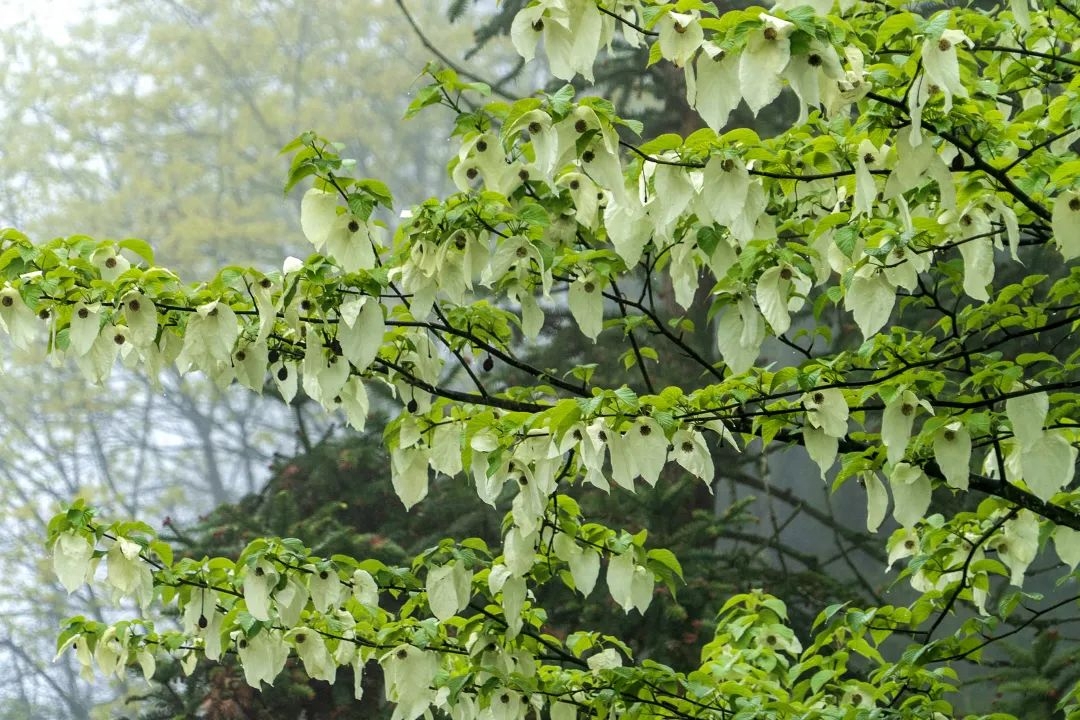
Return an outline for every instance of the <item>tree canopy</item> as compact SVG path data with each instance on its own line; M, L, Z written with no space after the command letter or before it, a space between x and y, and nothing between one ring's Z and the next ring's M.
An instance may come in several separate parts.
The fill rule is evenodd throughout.
M304 184L299 226L316 252L270 273L232 265L194 286L156 264L148 243L67 237L36 245L15 229L0 234L0 321L18 349L41 343L75 361L90 382L105 382L117 360L155 372L170 366L263 393L267 378L287 401L301 392L361 430L373 405L392 413L384 434L394 492L407 509L424 503L433 483L469 483L480 502L507 509L497 541L448 537L401 564L312 549L319 538L258 538L233 557L180 558L142 521L102 519L81 499L52 519L48 541L57 575L69 591L93 581L139 604L140 616L111 623L76 616L62 629L58 646L107 676L137 664L149 678L163 652L187 667L234 653L252 687L273 683L292 656L310 678L331 681L348 665L359 696L366 664L379 663L395 720L412 720L436 709L455 718L622 716L659 718L952 717L962 667L980 662L995 644L1077 601L1073 571L1080 560L1080 497L1076 492L1078 356L1072 333L1080 313L1080 162L1075 149L1080 130L1080 13L1065 1L964 8L821 0L721 12L707 1L539 0L518 10L509 32L526 62L542 53L556 79L590 82L607 48L648 46L648 64L667 63L681 75L701 129L654 137L611 102L567 86L516 100L491 100L488 86L432 65L407 114L440 104L455 112L449 173L459 192L406 209L391 231L376 210L399 210L383 181L353 175L358 165L316 132L303 132L282 151L292 159L285 190ZM762 590L736 593L721 603L699 661L682 668L660 663L614 635L583 626L564 636L548 631L558 594L606 595L626 614L676 600L684 574L679 559L640 530L611 527L582 512L585 485L618 494L668 481L669 467L713 485L718 452L800 445L833 488L857 483L864 489L868 530L896 521L884 548L914 600L866 607L843 602L822 608L812 628L795 633L783 600ZM797 99L799 117L775 138L727 125L735 108L765 113L785 90ZM1050 601L1024 586L1030 566L1053 563L1066 595ZM585 339L578 348L566 341L539 366L534 351L564 321ZM1059 697L1063 714L1080 717L1080 689ZM690 368L663 387L658 370L675 361ZM179 612L180 629L171 628L161 609Z

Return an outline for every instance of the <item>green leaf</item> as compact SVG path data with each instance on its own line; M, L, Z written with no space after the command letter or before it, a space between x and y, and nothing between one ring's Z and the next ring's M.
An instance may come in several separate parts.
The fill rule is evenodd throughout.
M154 265L154 253L150 244L143 240L135 238L127 238L118 243L119 247L131 251L143 259L150 265Z

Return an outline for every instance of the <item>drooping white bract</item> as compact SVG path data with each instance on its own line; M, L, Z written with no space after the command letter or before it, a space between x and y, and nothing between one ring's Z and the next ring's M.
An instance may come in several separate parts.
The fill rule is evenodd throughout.
M933 255L931 251L921 252L914 252L910 247L898 240L894 240L894 248L887 257L886 264L883 269L885 276L891 284L912 292L917 287L919 274L926 271L930 266Z
M687 102L693 107L710 128L718 132L726 125L731 114L738 106L742 99L739 83L739 68L740 64L738 55L727 53L712 41L705 41L702 45L702 50L693 64L687 64L685 70L687 86Z
M94 659L103 676L108 677L115 674L119 677L123 676L128 658L128 650L126 646L126 637L119 636L116 626L108 626L98 639L94 651ZM123 636L131 632L129 628L124 631Z
M127 352L131 351L131 346L127 341L127 329L122 326L117 326L108 322L102 326L89 351L75 358L76 364L88 382L95 384L102 384L109 376L122 347ZM225 377L225 384L231 381L231 377Z
M875 471L870 470L862 473L860 477L867 492L867 516L866 525L868 532L875 533L884 519L888 509L889 497L885 486Z
M582 546L575 542L573 538L566 534L560 532L555 535L553 542L553 548L557 557L568 564L575 588L586 597L591 593L595 586L598 577L600 566L600 554L592 548Z
M466 569L462 562L457 561L428 569L426 583L426 590L429 606L433 615L441 621L447 620L466 607L471 596L472 571Z
M598 226L600 204L599 199L603 194L600 187L593 180L583 173L574 171L567 171L558 176L555 182L557 188L567 190L573 202L575 220L583 226L594 231Z
M699 269L697 248L696 244L688 240L674 244L669 251L670 261L668 269L675 296L676 303L688 311L694 303L699 286Z
M197 306L195 313L189 314L184 335L184 344L176 363L181 372L196 369L211 372L220 366L232 364L232 354L239 332L236 315L226 302L220 301L214 301Z
M845 309L851 312L865 340L874 336L885 326L888 321L895 303L896 291L881 267L868 262L855 272L845 293Z
M68 336L69 340L69 350L77 357L84 355L90 351L98 337L102 324L101 305L97 303L87 304L80 301L73 306Z
M927 401L921 400L910 390L906 390L896 395L885 407L882 415L881 438L887 450L887 461L894 465L900 462L904 458L911 435L912 429L917 412L920 405L932 413L932 409Z
M787 332L791 325L790 312L800 310L805 302L806 293L811 289L811 281L801 271L790 265L776 265L766 269L757 280L755 295L762 314L776 335L781 335Z
M347 212L338 213L338 198L336 194L313 188L306 192L301 202L301 227L308 240L320 252L325 245L327 254L336 261L347 272L373 268L377 262L373 244L379 228Z
M637 418L634 424L627 433L628 438L627 449L633 459L633 464L639 476L650 486L655 486L667 461L668 443L662 428L654 419L644 416Z
M153 575L149 564L140 557L141 545L126 538L119 536L107 553L107 581L116 591L117 599L123 596L135 597L145 612L153 596Z
M911 527L902 527L893 533L887 543L888 558L886 570L890 570L897 561L905 558L914 556L920 549L920 538L915 528Z
M434 698L433 681L439 667L437 654L407 645L402 645L384 655L379 661L384 673L386 700L396 704L393 715L393 720L415 720L427 710Z
M1080 190L1073 189L1062 193L1055 199L1052 215L1052 228L1054 239L1065 260L1071 260L1080 256Z
M607 580L609 591L613 599L626 613L635 608L643 615L651 602L654 582L652 574L645 568L636 563L632 548L625 552L611 556L607 569Z
M239 637L236 642L237 652L244 671L246 683L255 688L260 688L263 681L271 686L284 667L289 655L289 646L285 641L281 630L263 628L251 637Z
M184 631L189 635L202 639L204 652L208 659L215 660L219 659L221 654L221 631L223 619L223 615L217 611L217 592L204 588L193 588L189 600L184 608L183 619Z
M994 249L992 238L992 227L986 213L978 206L968 207L961 215L955 227L956 237L964 264L964 280L963 285L965 293L973 299L985 302L989 300L988 286L993 280L995 272Z
M544 0L523 9L515 16L510 30L511 39L518 53L527 61L533 60L539 39L543 38L550 71L555 77L569 81L578 73L591 82L593 78L592 68L597 53L602 45L606 44L605 26L609 35L613 28L610 23L605 23L594 0Z
M278 363L270 367L270 371L275 383L277 389L283 400L287 403L292 401L296 394L298 387L299 366L296 362L282 358Z
M733 374L740 374L752 367L759 354L761 345L765 338L765 321L749 294L741 294L718 313L716 323L716 342L723 359Z
M61 583L70 594L80 587L92 573L93 567L91 560L94 548L83 536L74 532L66 532L59 535L53 546L53 565L54 571Z
M308 677L333 683L336 677L337 665L328 650L324 639L318 632L303 626L292 628L285 634L284 639L290 642L303 663L305 671Z
M853 208L853 218L862 215L872 215L878 191L874 178L870 171L872 167L879 169L889 148L885 147L879 150L867 139L863 139L858 148L854 165L855 169L856 185Z
M536 558L536 543L538 534L537 530L527 531L513 525L507 532L504 538L503 550L505 564L514 577L523 578L532 568Z
M31 309L26 305L17 289L7 284L0 292L0 329L6 330L16 348L28 349L37 337L39 325L37 317Z
M354 571L352 579L353 585L352 591L355 599L362 605L370 609L378 608L379 602L378 587L374 579L368 571L360 569Z
M524 113L502 129L503 136L509 142L512 137L528 143L532 150L533 164L538 174L535 179L542 179L550 185L555 171L559 169L557 163L561 155L560 138L550 115L543 110L537 109Z
M733 226L746 211L747 197L752 183L746 164L740 159L714 154L709 159L702 173L701 189L695 209L699 215L723 227Z
M1048 431L1043 433L1026 448L1018 452L1021 471L1024 481L1034 495L1047 502L1058 492L1069 486L1074 478L1078 452L1063 431Z
M795 28L794 24L762 12L760 18L763 22L763 27L750 31L746 46L741 55L739 73L741 94L756 117L759 111L778 97L782 89L781 74L790 60L790 43L789 38Z
M91 256L90 261L99 271L103 280L111 283L130 268L130 262L118 250L115 245L103 245L98 247Z
M385 325L381 305L366 296L358 296L342 303L338 309L339 321L336 336L344 356L355 368L359 372L366 370L374 360L381 348L385 329Z
M568 302L570 311L580 330L584 335L595 342L597 337L603 328L603 299L600 277L593 273L586 273L570 284L568 292Z
M1080 531L1064 526L1059 525L1054 530L1052 534L1055 550L1062 562L1070 567L1073 571L1080 562Z
M1036 555L1039 542L1039 520L1030 510L1022 509L1015 516L1004 523L1002 537L995 546L999 559L1011 570L1010 583L1015 586L1022 586L1024 574Z
M158 323L156 307L151 299L138 290L133 290L124 295L122 302L125 321L129 330L128 337L134 346L140 348L146 348L154 342L158 331Z
M286 627L291 627L299 622L310 597L310 592L302 579L297 577L293 574L288 574L284 584L273 591L272 597L282 624ZM310 566L306 570L313 570Z
M966 490L969 484L970 470L970 462L972 446L970 434L962 420L955 420L942 427L934 434L933 441L934 456L948 485L957 489Z
M575 161L580 170L596 183L597 188L607 196L601 200L601 204L608 202L613 198L616 202L626 202L628 196L627 187L619 154L617 142L611 143L610 134L605 132L597 135L583 148Z
M673 448L671 454L678 464L695 476L711 486L715 473L712 457L703 434L695 429L691 428L681 428L674 433L671 444Z
M332 568L326 568L319 570L312 568L306 568L311 571L307 573L311 602L316 611L325 613L340 604L345 590L336 571Z
M588 668L594 672L621 667L623 666L622 658L618 651L613 648L608 648L588 658L587 662Z
M518 168L509 163L498 136L491 131L475 135L464 142L458 152L459 163L452 176L460 191L469 191L469 182L475 175L469 169L475 169L487 188L508 196L522 183Z
M261 394L264 388L269 360L269 349L265 342L255 342L239 348L233 355L233 367L237 381L252 391Z
M1023 450L1028 449L1044 435L1043 427L1049 410L1049 396L1045 391L1041 391L1008 398L1005 403L1006 414L1009 419L1014 436ZM1026 387L1018 383L1014 386L1013 391L1024 391Z
M822 100L830 95L830 89L836 87L838 82L843 75L843 71L838 54L833 47L814 39L810 43L806 52L791 56L789 61L782 73L799 100L799 116L796 122L800 124L806 122L809 111L816 110L822 104ZM817 0L822 3L831 3L832 0Z
M488 578L489 589L493 596L501 592L501 603L508 626L506 636L508 640L512 640L518 633L523 625L523 619L521 613L523 608L527 590L524 578L513 575L509 567L501 563L496 563L491 568Z
M700 13L696 11L685 13L671 11L663 14L656 22L655 29L659 34L659 41L661 56L670 61L677 67L684 67L699 49L704 39L704 35L700 22Z
M937 38L928 37L923 41L921 58L926 76L944 95L944 113L951 110L953 96L967 97L967 89L960 79L959 65L956 48L959 43L973 44L963 31L955 29L947 29Z
M833 117L843 112L852 104L863 98L872 88L865 66L865 60L861 51L856 46L848 46L843 50L849 67L835 85L827 82L822 89L822 100L828 116Z
M894 466L889 478L894 503L893 516L896 521L905 528L910 528L924 517L931 500L931 483L922 468L901 461Z
M819 466L821 479L825 482L827 473L834 463L836 458L839 446L838 438L828 434L822 429L807 422L802 428L803 445L812 461Z
M647 211L635 194L629 192L623 201L610 202L604 209L604 223L609 239L618 255L622 258L629 268L637 265L651 236L650 224L647 218Z
M827 435L836 438L844 438L847 434L849 409L842 390L838 388L824 388L805 393L802 397L802 403L806 411L806 418L811 426L822 429Z
M392 484L397 495L407 510L424 498L428 492L429 470L429 455L426 448L419 446L404 448L399 448L392 451L391 458Z
M270 621L270 595L277 583L279 574L273 564L267 560L261 559L246 569L242 583L243 595L248 612L258 620Z

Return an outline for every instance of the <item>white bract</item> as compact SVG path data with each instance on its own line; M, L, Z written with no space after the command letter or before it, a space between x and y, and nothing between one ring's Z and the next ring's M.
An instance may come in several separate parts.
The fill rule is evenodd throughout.
M338 213L338 194L312 188L306 192L301 203L301 226L306 237L318 251L325 247L328 254L340 263L343 269L348 272L374 267L376 258L372 243L372 229L367 222L348 213Z
M682 13L672 11L663 14L657 22L655 28L659 35L659 40L661 55L678 67L684 67L698 50L704 39L704 34L699 21L700 18L698 12Z
M910 528L923 518L931 501L931 482L921 468L901 462L895 465L889 478L894 504L893 517L903 527Z
M429 605L435 617L445 621L466 607L471 596L472 573L459 561L429 569L426 585Z
M273 629L264 629L250 637L237 637L236 648L248 684L256 688L260 688L263 681L271 686L284 667L289 655L289 647L286 643L281 632Z
M961 420L955 420L945 425L935 433L933 444L934 456L947 483L952 487L962 490L967 490L969 483L972 443L970 434Z
M805 393L802 397L802 403L806 411L806 420L812 427L821 429L826 435L836 438L844 438L847 434L849 410L843 391L838 388L825 388Z
M695 63L686 65L687 100L711 129L719 131L726 125L731 114L738 106L742 99L739 83L739 70L740 64L738 55L726 53L714 43L705 41Z
M247 568L243 581L243 593L248 612L257 619L266 621L270 620L270 595L277 582L279 575L273 564L265 560L260 560L253 565Z
M597 276L590 274L585 274L570 285L568 296L569 309L582 333L595 342L597 337L603 329L603 299L601 281Z
M7 332L16 348L27 349L36 337L39 324L35 315L24 302L17 289L8 285L0 291L0 328Z
M612 556L608 564L607 573L607 584L612 597L628 614L633 608L643 615L651 602L654 582L652 575L646 568L637 564L632 551Z
M55 542L52 550L54 571L69 594L73 592L85 583L93 568L91 561L93 546L79 534L72 532L68 532L60 535Z
M153 596L153 579L150 565L140 555L143 547L132 541L120 536L106 554L107 566L107 582L115 588L118 596L126 595L136 597L145 612Z
M782 89L781 74L788 64L790 57L790 43L789 38L795 28L791 22L763 13L759 16L763 23L762 27L751 31L745 48L740 56L739 78L741 95L755 116L766 106L778 97Z
M957 45L962 43L973 44L963 31L954 29L947 29L938 38L926 37L922 47L922 62L926 75L931 83L944 94L944 111L948 113L952 106L952 97L967 97L967 87L961 82L957 50Z
M543 39L551 72L556 77L571 81L577 73L590 81L594 78L592 69L598 49L605 43L605 25L609 34L612 26L605 23L593 0L543 0L520 11L512 23L510 33L515 49L527 62L534 57L538 42Z
M1053 205L1052 226L1054 238L1065 260L1071 260L1080 256L1080 190L1070 190L1063 193L1056 198Z

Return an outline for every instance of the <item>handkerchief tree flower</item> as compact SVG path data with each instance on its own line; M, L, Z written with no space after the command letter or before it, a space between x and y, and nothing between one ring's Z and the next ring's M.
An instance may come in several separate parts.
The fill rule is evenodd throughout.
M286 184L311 183L300 209L303 231L317 252L269 273L228 267L204 283L186 286L144 252L79 237L35 244L15 229L0 231L0 325L21 349L39 341L53 353L76 358L90 380L104 383L115 360L207 374L221 384L270 376L289 397L300 391L359 427L369 406L365 388L382 387L392 416L384 434L394 488L406 508L424 502L432 483L468 483L483 503L509 508L496 543L458 537L400 566L323 551L321 538L256 538L236 558L173 559L171 548L145 523L102 519L81 499L52 519L47 550L66 589L98 581L137 600L143 615L111 624L73 617L58 639L87 668L108 675L136 665L152 674L155 653L171 653L186 669L226 652L237 656L252 687L273 684L289 660L330 681L339 666L381 665L395 720L441 713L454 718L590 717L707 718L949 718L957 701L957 675L998 641L1077 605L1076 596L1052 603L1025 589L1033 563L1055 567L1063 586L1076 588L1080 495L1074 483L1080 432L1080 354L1072 333L1080 317L1080 162L1075 149L1080 130L1080 11L1066 0L938 10L864 1L721 11L703 0L537 0L521 9L511 36L526 61L542 52L556 77L589 80L614 37L637 32L653 63L671 62L693 81L691 102L706 115L694 133L651 138L610 102L566 88L513 101L488 100L489 88L432 67L421 105L441 100L455 113L457 194L427 201L404 214L391 238L372 215L394 204L381 182L355 177L334 144L309 131L284 148L294 158ZM718 471L710 449L802 445L832 485L864 486L869 529L896 528L882 543L915 599L876 607L827 606L808 635L796 636L783 601L761 589L733 594L720 608L699 665L675 668L638 656L620 639L586 627L563 638L547 633L541 599L554 589L610 600L611 610L638 614L677 595L683 566L642 531L608 526L584 515L574 497L586 483L614 493L634 492L636 478L663 484L659 467L680 467L711 487ZM735 91L758 114L790 88L802 108L797 120L775 138L724 127ZM557 315L578 328L582 341L557 368L535 367L522 346ZM625 342L623 382L594 383L591 343L607 333ZM697 369L673 387L655 387L652 368L672 356L691 358ZM762 358L767 344L788 347L796 359L781 365ZM1059 697L1063 714L1080 717L1080 688ZM513 371L495 378L477 369L480 356ZM535 170L508 177L499 163ZM697 306L706 325L685 316ZM186 619L177 630L164 611Z

